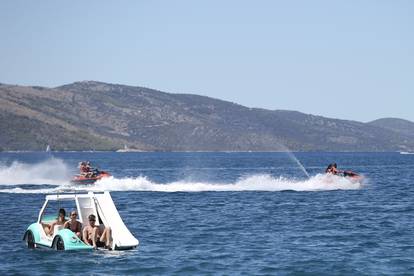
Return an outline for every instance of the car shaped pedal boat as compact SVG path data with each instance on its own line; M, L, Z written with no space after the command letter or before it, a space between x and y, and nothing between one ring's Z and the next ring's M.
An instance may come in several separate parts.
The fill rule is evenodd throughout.
M112 250L125 250L132 249L138 246L139 242L131 233L124 223L118 212L109 192L97 193L90 192L86 194L62 194L46 195L45 202L39 213L37 222L30 225L27 229L23 238L28 248L51 248L57 250L92 250L93 247L85 243L77 237L75 233L68 229L63 229L63 226L59 225L54 226L53 236L46 235L42 223L50 224L57 218L54 216L48 216L44 213L48 206L56 202L60 204L69 201L76 207L78 215L78 221L82 223L82 227L88 226L88 216L92 214L97 218L95 225L99 226L110 227L112 234Z

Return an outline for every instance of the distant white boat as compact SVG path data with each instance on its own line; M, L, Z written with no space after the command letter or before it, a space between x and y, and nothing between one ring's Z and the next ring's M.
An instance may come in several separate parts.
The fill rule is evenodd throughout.
M407 155L414 154L414 152L407 152L403 151L401 152L400 153L400 154Z
M130 148L125 144L123 149L119 149L115 151L118 152L141 152L141 150L136 149L132 149Z
M50 152L51 150L49 145L47 145L46 150L46 152Z

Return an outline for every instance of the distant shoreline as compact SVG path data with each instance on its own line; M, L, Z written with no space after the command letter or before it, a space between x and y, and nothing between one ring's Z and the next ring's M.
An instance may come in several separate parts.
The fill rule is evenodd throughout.
M409 155L414 153L409 152L395 151L122 151L122 152L110 150L106 151L78 151L74 150L60 151L51 151L45 152L47 151L25 150L18 150L14 151L0 151L0 155L2 153L43 153L47 154L60 153L117 153L121 154L130 153L396 153L404 155L405 154Z

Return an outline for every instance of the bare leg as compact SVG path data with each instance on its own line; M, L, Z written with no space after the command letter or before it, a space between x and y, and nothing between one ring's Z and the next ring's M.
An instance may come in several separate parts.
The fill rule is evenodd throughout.
M96 242L97 238L97 236L98 232L97 234L98 228L96 227L94 227L92 231L92 239L93 247L96 248L97 248Z
M109 247L111 246L112 232L112 231L110 227L105 227L105 228L100 239L101 242L105 242L105 244L108 248Z
M54 232L54 226L57 224L54 222L50 225L48 233L47 234L47 235L52 236L53 236Z
M51 228L49 224L43 223L41 223L42 226L46 235L50 235Z

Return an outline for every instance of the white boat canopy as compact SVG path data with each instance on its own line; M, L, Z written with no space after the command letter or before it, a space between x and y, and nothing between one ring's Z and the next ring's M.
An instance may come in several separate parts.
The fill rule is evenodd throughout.
M64 201L75 200L79 216L79 220L83 226L89 225L88 216L92 214L99 218L96 222L99 226L99 219L100 219L105 227L110 227L112 231L113 245L114 249L119 249L117 250L135 248L140 242L136 239L125 225L117 210L109 192L97 193L90 192L86 194L55 194L46 196L46 200L39 214L38 222L40 222L44 211L47 205L48 201Z

